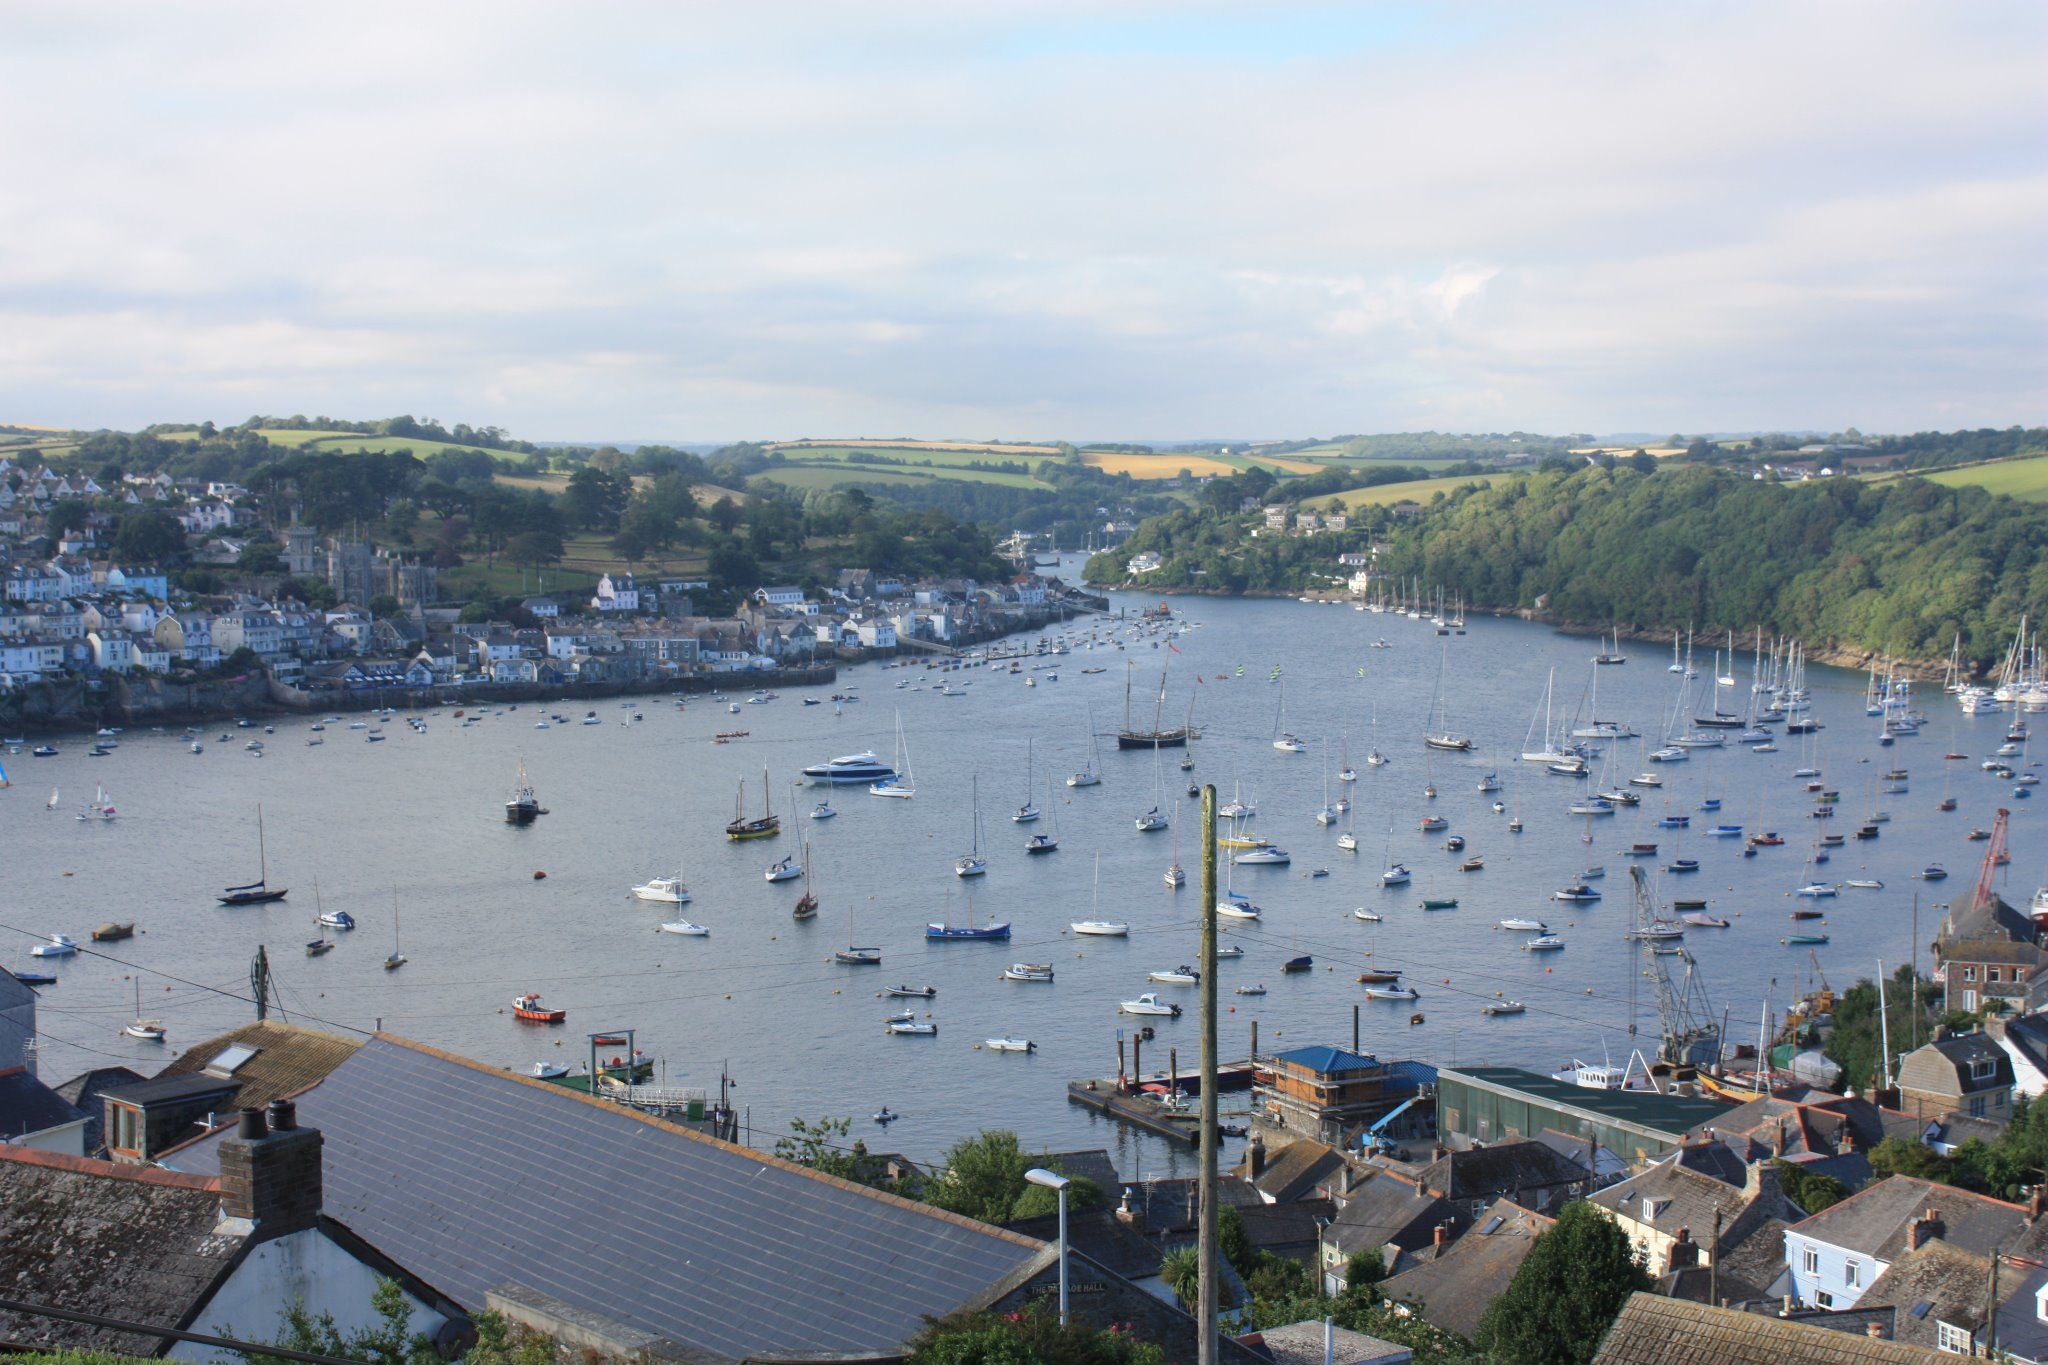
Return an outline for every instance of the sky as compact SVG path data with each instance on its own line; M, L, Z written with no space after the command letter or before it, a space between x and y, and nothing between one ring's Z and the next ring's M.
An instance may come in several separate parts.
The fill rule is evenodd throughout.
M438 417L544 440L714 440L854 436L1167 441L1387 431L1892 431L2043 423L2048 412L2048 7L2038 3L1368 4L777 0L776 4L591 3L261 4L12 0L0 9L0 421L97 428L279 414Z

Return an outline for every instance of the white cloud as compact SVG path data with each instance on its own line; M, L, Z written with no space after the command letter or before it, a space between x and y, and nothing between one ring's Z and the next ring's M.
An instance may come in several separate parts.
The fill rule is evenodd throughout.
M428 411L544 437L629 433L699 439L857 429L1144 438L1464 426L1588 429L1849 424L1868 429L2041 420L2048 370L2048 174L2040 140L2048 13L2027 5L1770 5L1417 9L1234 5L940 5L472 5L327 7L16 4L0 14L0 316L0 415L85 425L267 410Z

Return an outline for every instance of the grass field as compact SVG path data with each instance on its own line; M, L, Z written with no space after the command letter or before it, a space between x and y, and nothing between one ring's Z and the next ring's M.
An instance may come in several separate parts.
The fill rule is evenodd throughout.
M368 435L333 431L259 428L257 433L274 445L286 448L349 452L364 450L381 453L407 449L422 460L441 451L480 449L484 448L426 439ZM485 453L504 461L524 461L528 456L518 452L485 449ZM159 440L188 441L196 439L196 433L188 431L158 432Z
M789 464L754 476L754 482L771 482L792 489L824 489L859 484L925 484L937 481L977 482L998 484L1011 487L1043 489L1049 487L1028 475L954 467L908 468L835 462L822 462L815 465Z
M974 455L1017 456L1052 456L1060 453L1056 447L1043 445L937 441L861 439L832 439L828 440L768 443L767 449L809 454L821 451L840 451L859 449L880 452L911 452L923 454L950 452Z
M1466 475L1400 482L1351 491L1335 495L1348 508L1376 505L1387 505L1406 500L1426 504L1440 491L1447 493L1470 484L1488 485L1503 477L1517 477L1498 475ZM1322 500L1317 499L1306 505L1314 505Z
M1982 487L1995 494L2005 494L2025 501L2048 502L2048 455L1993 462L1940 471L1925 475L1930 481L1949 487Z

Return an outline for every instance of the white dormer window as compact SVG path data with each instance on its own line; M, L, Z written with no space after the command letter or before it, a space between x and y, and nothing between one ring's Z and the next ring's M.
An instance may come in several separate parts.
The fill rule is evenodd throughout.
M1642 1202L1642 1220L1647 1223L1655 1223L1671 1202L1667 1199L1661 1199L1645 1196Z
M1970 1072L1972 1080L1985 1080L1990 1079L1995 1075L1996 1069L1995 1059L1987 1058L1978 1058L1972 1060L1970 1064Z
M1974 1344L1971 1332L1945 1321L1939 1321L1937 1325L1937 1349L1942 1353L1963 1355L1973 1353Z

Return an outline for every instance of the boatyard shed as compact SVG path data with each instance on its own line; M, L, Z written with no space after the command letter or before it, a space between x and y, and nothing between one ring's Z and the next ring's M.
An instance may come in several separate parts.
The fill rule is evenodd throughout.
M494 1307L514 1320L600 1354L768 1360L892 1356L932 1318L993 1305L1056 1264L1056 1249L1043 1242L841 1180L607 1102L381 1033L361 1046L297 1102L300 1115L325 1134L327 1208L333 1215L472 1312ZM174 1167L211 1175L222 1140L216 1136L173 1155Z
M1706 1098L1579 1086L1515 1068L1499 1067L1441 1068L1438 1080L1438 1123L1442 1132L1489 1144L1513 1137L1532 1137L1549 1129L1597 1143L1633 1163L1653 1159L1682 1143L1688 1130L1728 1112L1727 1106Z

